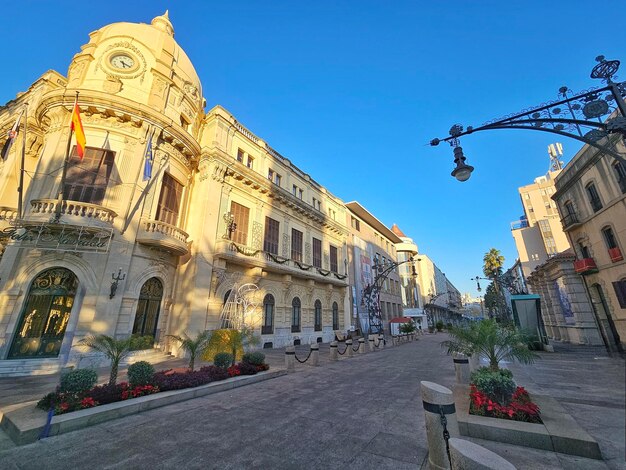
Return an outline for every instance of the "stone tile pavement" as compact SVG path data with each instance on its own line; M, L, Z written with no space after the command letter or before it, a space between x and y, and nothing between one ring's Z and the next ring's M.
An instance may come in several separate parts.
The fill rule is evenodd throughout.
M320 345L320 368L296 363L296 373L248 386L153 410L40 441L23 447L16 447L0 438L0 469L124 468L283 469L299 468L322 469L404 469L427 468L427 448L419 385L420 380L434 381L450 388L454 385L453 362L438 345L446 335L423 335L418 341L332 363L328 359L328 345ZM561 402L584 429L599 442L605 461L593 460L474 439L478 443L501 455L520 469L624 469L625 376L623 359L607 357L601 350L591 351L572 346L560 348L557 344L555 353L541 353L541 359L533 366L509 365L517 381L531 392L549 394ZM0 408L8 403L39 398L58 378L36 378L0 379ZM266 351L268 362L274 367L284 367L284 352L280 350ZM162 364L163 368L183 366L184 361L174 360ZM298 347L298 357L307 357L307 346Z

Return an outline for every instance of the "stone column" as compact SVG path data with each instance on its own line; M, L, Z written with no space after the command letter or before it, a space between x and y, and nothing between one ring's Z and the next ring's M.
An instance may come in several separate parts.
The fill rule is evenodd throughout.
M469 384L470 378L470 371L469 358L465 355L461 353L453 353L453 360L455 369L456 381L459 384Z
M365 354L365 339L363 338L359 338L358 340L359 344L359 348L358 350L359 354Z
M351 339L347 339L345 342L347 350L347 354L349 358L353 357L354 353L353 346L353 340Z
M330 360L333 361L337 361L338 359L338 349L337 351L338 345L336 341L334 341L330 343Z
M287 346L285 352L285 361L287 372L295 372L295 347L293 346Z
M425 415L425 423L429 453L429 464L431 469L442 470L450 469L450 466L444 436L444 429L441 419L441 411L443 411L446 423L446 429L451 437L457 437L460 435L453 395L452 391L447 388L435 383L426 381L421 381L421 394Z
M315 343L310 345L311 353L311 358L310 356L312 366L319 366L319 344Z

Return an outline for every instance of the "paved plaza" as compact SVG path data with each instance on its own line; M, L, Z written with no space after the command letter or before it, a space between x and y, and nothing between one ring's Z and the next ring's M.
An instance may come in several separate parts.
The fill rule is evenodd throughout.
M127 469L160 468L246 469L411 469L428 468L424 418L419 389L421 379L451 387L455 384L453 362L438 345L446 335L423 335L418 341L332 363L328 361L328 345L321 345L319 367L296 363L296 373L267 381L141 413L19 447L14 446L6 437L0 439L0 469L122 468ZM533 393L549 395L558 400L585 430L599 442L605 461L600 461L475 439L469 439L498 453L520 469L625 469L625 372L623 359L608 357L601 349L555 345L555 353L541 353L541 359L533 366L509 365L517 382ZM55 378L0 379L0 405L39 397ZM274 368L284 367L283 351L268 351L268 360ZM306 346L301 346L297 356L305 357ZM175 366L183 363L179 360L169 363Z

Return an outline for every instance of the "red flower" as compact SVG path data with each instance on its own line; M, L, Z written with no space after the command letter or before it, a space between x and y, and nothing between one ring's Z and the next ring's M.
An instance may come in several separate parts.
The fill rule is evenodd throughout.
M63 412L67 411L69 408L69 404L65 402L62 402L59 406L60 410Z
M91 397L86 397L82 399L81 404L81 408L88 408L92 407L97 406L98 403Z

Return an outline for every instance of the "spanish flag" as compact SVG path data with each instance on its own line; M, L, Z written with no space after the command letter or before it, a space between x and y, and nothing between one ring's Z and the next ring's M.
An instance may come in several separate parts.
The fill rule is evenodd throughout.
M80 112L76 99L74 107L71 118L71 128L73 132L74 130L76 141L76 149L78 156L82 159L84 155L84 152L86 144L86 139L83 127L80 116Z

